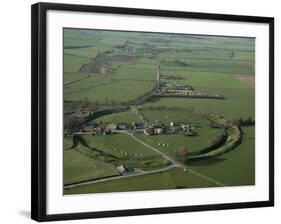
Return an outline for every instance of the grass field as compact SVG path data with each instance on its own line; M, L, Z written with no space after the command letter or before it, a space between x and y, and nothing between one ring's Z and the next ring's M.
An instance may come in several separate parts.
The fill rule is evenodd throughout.
M119 79L112 80L96 76L94 74L89 78L83 80L72 84L65 87L65 100L72 101L79 100L83 100L87 99L88 100L95 101L104 102L108 100L113 100L118 103L132 100L136 99L140 95L142 95L152 90L155 85L153 81L147 81L139 82L141 81L123 80L117 80ZM128 94L129 91L132 94Z
M72 150L68 150L64 151L64 184L76 183L77 182L103 177L114 175L117 175L118 173L115 167L111 164L105 163L99 160L96 160L91 158L86 155L83 155L82 153L75 149L70 149ZM82 148L84 146L78 146Z
M74 73L74 74L79 72L81 65L86 63L90 60L88 58L82 57L78 55L66 54L65 52L64 57L64 72ZM69 75L65 76L68 77L68 76ZM77 77L77 74L76 75Z
M115 163L121 163L126 165L131 166L145 170L153 170L159 168L164 168L166 160L162 158L159 154L149 149L136 141L129 136L125 134L115 134L108 136L95 136L85 135L84 138L89 146L101 150L106 153L116 156L118 159Z
M64 184L67 184L118 175L116 165L121 164L146 171L161 171L138 176L133 176L76 187L65 190L64 194L70 194L171 189L205 187L214 187L214 183L188 172L184 172L183 166L175 167L162 171L167 165L167 157L174 161L176 152L183 147L188 149L188 153L193 153L209 147L225 132L224 127L210 128L210 122L206 118L206 114L214 114L230 121L236 121L240 118L255 120L255 38L249 38L191 35L163 34L148 33L74 29L64 28L64 109L65 116L72 114L78 114L82 110L90 113L120 107L128 110L104 115L90 121L79 119L74 117L68 122L73 125L64 132L70 135L64 139ZM208 159L188 162L187 167L201 174L218 181L228 186L247 185L255 185L255 125L248 127L242 126L243 136L241 143L235 149L216 157ZM120 123L147 122L150 126L155 123L161 123L168 127L171 122L177 123L198 125L195 129L197 136L186 136L181 132L173 134L145 135L142 130L134 134L132 130L126 130L121 133L115 133L108 135L98 135L80 133L84 126L95 124L100 125L106 123ZM223 95L224 99L162 97L152 96L155 91L162 90L163 86L180 86L181 84L190 85L195 92ZM85 142L73 147L72 138L76 132ZM87 102L88 107L73 107L80 102Z
M157 122L155 121L161 122L167 125L171 125L169 124L174 121L190 124L194 124L195 123L202 126L208 126L209 124L208 120L205 118L192 112L185 109L185 110L180 108L162 109L155 107L152 109L150 109L146 107L144 107L144 108L140 110L144 117L150 122Z
M191 168L205 175L213 178L227 185L233 186L236 185L255 185L255 136L253 127L246 127L242 129L244 133L243 139L243 143L236 149L226 154L214 159L189 164Z
M227 100L203 99L197 100L199 99L178 98L174 99L170 98L161 98L156 101L151 102L146 104L146 106L165 106L167 105L177 107L192 108L198 110L196 111L214 113L229 117L229 118L234 117L238 118L241 117L245 118L250 117L254 117L255 113L254 107L255 105L255 92L251 89L230 89L224 92Z
M254 86L250 86L245 83L241 82L238 78L239 73L233 74L228 74L213 72L209 72L187 71L176 71L170 72L167 70L163 70L163 75L169 75L171 74L176 77L180 77L181 79L180 83L184 83L189 84L197 88L204 88L225 89L254 89ZM175 82L178 80L170 80Z
M85 192L90 193L118 192L123 191L134 191L157 190L174 189L200 187L214 187L214 184L194 175L184 171L179 168L174 168L168 171L155 174L150 174L142 176L136 177L131 177L122 179L99 183L91 184L84 186L74 188L65 190L65 194L80 194Z
M208 128L203 128L199 130L198 131L198 136L193 137L189 137L185 136L182 134L174 134L160 135L148 136L141 134L136 134L136 137L155 147L172 158L176 158L174 156L175 151L183 147L184 147L188 148L189 152L195 152L201 149L208 147L213 144L212 143L213 138L214 139L221 134L221 130Z

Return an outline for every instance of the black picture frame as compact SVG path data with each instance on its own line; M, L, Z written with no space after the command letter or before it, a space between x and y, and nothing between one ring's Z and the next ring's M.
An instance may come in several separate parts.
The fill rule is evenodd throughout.
M171 11L144 9L111 7L49 3L37 3L32 6L32 17L31 21L32 29L31 33L32 39L31 57L32 61L31 69L32 75L32 112L31 116L32 124L32 140L31 173L32 177L31 184L31 218L38 221L46 221L79 219L108 217L171 213L199 211L246 208L274 206L274 18L268 17L263 17L219 14L200 13L177 11ZM265 201L203 205L152 208L108 211L47 215L46 210L46 127L47 129L46 114L46 51L46 14L48 10L57 10L93 13L105 13L131 15L172 17L224 21L247 22L269 24L269 115L269 200Z

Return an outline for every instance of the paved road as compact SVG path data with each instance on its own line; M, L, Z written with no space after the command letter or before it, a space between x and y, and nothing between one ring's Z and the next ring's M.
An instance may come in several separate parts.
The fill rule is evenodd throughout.
M121 179L130 177L139 176L150 174L166 171L175 167L174 165L171 165L160 169L149 171L143 171L131 174L127 174L127 175L111 177L102 179L95 180L91 180L86 182L81 183L73 184L66 186L64 186L64 189L68 189L85 185L93 184L94 183L105 182L107 181Z

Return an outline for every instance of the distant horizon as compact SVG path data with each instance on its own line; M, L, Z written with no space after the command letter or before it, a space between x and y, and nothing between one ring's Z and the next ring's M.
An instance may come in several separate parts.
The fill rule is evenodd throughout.
M142 30L137 31L133 30L121 30L115 29L117 30L107 29L88 28L83 28L67 27L63 27L63 31L67 30L82 31L101 32L105 32L124 33L133 33L159 35L182 35L198 37L209 37L228 38L247 39L251 39L255 40L256 38L257 37L245 36L239 36L221 35L206 34L188 33L181 33L175 32L177 33L165 32L146 31L140 31Z

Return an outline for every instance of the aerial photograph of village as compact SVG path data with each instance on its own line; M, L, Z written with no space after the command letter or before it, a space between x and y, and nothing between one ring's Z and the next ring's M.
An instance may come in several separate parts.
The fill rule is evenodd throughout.
M249 185L255 185L255 38L188 34L139 32L67 28L63 28L63 72L64 110L63 181L64 195L138 191L219 187L229 187Z

